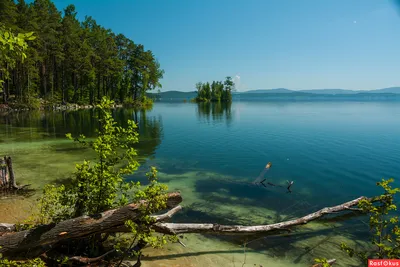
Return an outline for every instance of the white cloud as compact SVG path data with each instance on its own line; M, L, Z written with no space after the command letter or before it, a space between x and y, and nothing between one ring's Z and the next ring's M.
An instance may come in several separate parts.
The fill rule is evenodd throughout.
M241 78L239 74L236 74L233 79L234 84L235 82L235 87L237 91L240 91L241 89Z

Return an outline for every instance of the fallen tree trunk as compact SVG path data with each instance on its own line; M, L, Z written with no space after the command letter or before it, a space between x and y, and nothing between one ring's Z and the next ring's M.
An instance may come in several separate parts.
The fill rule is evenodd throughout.
M135 221L140 215L139 207L147 205L145 201L141 203L133 203L117 209L109 210L94 216L83 216L76 218L63 221L57 224L40 225L32 229L18 232L8 232L11 230L15 230L15 226L11 226L6 224L0 224L1 229L8 231L0 234L0 251L5 257L22 256L22 252L32 252L29 257L34 257L40 255L51 247L60 242L70 239L82 238L93 234L106 232L110 229L123 227L127 220ZM172 208L177 206L182 200L180 193L169 193L167 201L167 208ZM168 218L170 215L161 215L161 218Z
M166 220L172 218L173 215L183 209L182 208L179 204L167 212L163 214L150 216L155 219L155 222L158 222ZM16 224L4 223L0 223L0 236L5 234L8 232L16 232L17 230L17 226ZM107 230L106 228L103 233L131 232L129 231L131 230L124 225L121 226L112 228ZM22 223L21 227L28 226L30 225L23 225Z
M332 207L327 207L320 210L297 219L282 222L273 224L265 225L248 226L236 225L203 224L189 223L157 223L153 226L155 231L166 234L197 233L227 234L250 234L265 233L280 230L287 231L290 227L306 224L311 221L319 218L325 215L348 210L355 210L350 207L357 205L361 200L368 199L365 197L360 197L354 200Z
M30 257L38 256L61 241L86 237L93 234L104 233L131 232L124 224L127 220L134 220L139 217L140 212L138 208L141 204L145 206L145 202L138 204L131 204L117 209L106 211L96 216L84 216L63 221L57 224L45 225L38 226L30 230L15 232L16 228L13 224L0 224L0 252L9 257L22 255L21 252L30 251ZM152 216L156 219L152 227L157 232L164 234L200 233L223 234L247 234L274 233L277 231L287 231L292 227L306 224L311 221L322 217L326 215L343 211L355 211L352 207L358 204L367 197L361 197L339 205L325 208L297 219L282 222L273 224L252 226L208 224L186 223L163 223L162 221L170 218L183 207L177 206L182 200L180 193L171 193L168 197L167 207L172 209L164 214ZM373 202L377 199L369 199Z

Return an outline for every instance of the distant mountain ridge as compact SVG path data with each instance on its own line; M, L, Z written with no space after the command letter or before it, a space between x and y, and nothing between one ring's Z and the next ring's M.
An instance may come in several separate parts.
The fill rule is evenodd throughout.
M160 98L169 99L177 99L175 98L182 99L187 99L189 100L196 97L197 96L197 92L195 91L188 92L176 91L168 91L164 92L156 93L151 93L149 94L154 95Z
M297 93L320 94L330 95L339 94L343 94L376 93L385 93L400 94L400 87L391 87L389 88L378 89L372 90L358 90L336 89L321 89L299 90L292 90L284 88L270 89L263 89L251 90L243 92L237 92L241 94L266 93L275 93L273 94L282 93Z
M251 90L243 92L237 92L233 93L234 99L238 97L249 97L253 99L260 97L305 97L310 97L323 96L330 97L349 96L355 97L359 96L374 95L378 96L379 95L386 96L395 95L400 97L400 87L391 87L387 88L372 90L357 90L335 89L323 89L301 90L292 90L284 88L268 89L263 89ZM185 92L179 91L165 91L167 92L154 93L150 93L147 95L154 97L166 100L180 99L184 99L189 100L194 98L198 95L196 91Z

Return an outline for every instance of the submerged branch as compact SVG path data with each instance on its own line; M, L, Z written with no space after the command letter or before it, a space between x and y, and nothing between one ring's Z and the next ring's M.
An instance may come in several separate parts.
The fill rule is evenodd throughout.
M297 219L266 225L247 226L239 225L223 225L208 223L210 224L184 223L156 223L153 227L155 231L166 234L195 233L227 234L250 234L265 233L275 231L286 231L293 226L304 225L325 215L348 210L353 206L358 205L361 200L368 199L365 197L361 197L336 206L324 208L320 210Z

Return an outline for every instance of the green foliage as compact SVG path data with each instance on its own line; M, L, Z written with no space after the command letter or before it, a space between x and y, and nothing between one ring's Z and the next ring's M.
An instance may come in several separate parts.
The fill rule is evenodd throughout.
M36 94L27 92L24 96L11 103L10 102L10 107L14 108L15 109L37 109L41 108L42 104L40 100L37 96Z
M0 24L0 71L3 75L0 80L0 91L3 91L3 85L6 80L10 79L10 72L16 65L17 61L23 62L27 56L25 52L27 50L28 46L26 41L30 41L36 38L33 34L33 32L25 33L20 33L16 34L10 29L6 29L4 25Z
M81 164L76 165L75 179L73 181L71 195L76 195L75 208L74 214L77 216L84 214L92 214L125 204L129 201L128 196L129 190L136 188L141 184L125 183L122 175L131 174L137 169L139 165L135 158L137 154L134 148L134 144L138 142L138 138L137 127L134 121L129 120L127 129L116 125L116 123L112 117L110 110L114 103L103 96L101 103L97 105L99 125L97 140L87 142L82 134L79 138L73 138L69 133L67 137L91 148L96 154L96 162L92 163L86 160Z
M221 101L228 102L232 100L232 91L234 87L234 84L231 77L227 77L225 82L223 83L220 81L213 81L210 86L210 83L202 83L200 82L196 83L197 95L194 101L197 102L219 102Z
M61 95L59 92L53 92L55 93L51 93L44 97L44 104L43 102L44 107L53 107L61 103L62 100Z
M319 264L319 266L324 267L331 267L331 264L329 264L326 258L317 258L313 260L315 261L314 262L317 264L315 265Z
M123 105L126 107L132 107L136 109L143 109L148 110L152 108L154 103L153 99L150 98L146 96L143 96L139 102L139 100L135 100L129 97L127 98L123 101Z
M2 44L0 47L2 53L3 60L16 60L18 57L22 62L26 57L25 52L28 46L26 41L30 41L36 38L33 34L33 32L25 33L18 33L16 36L11 29L6 30L4 26L0 24L0 43Z
M142 103L142 108L147 109L151 109L153 107L153 103L154 103L153 99L150 98L146 96L143 96L141 103Z
M134 121L128 120L126 128L118 126L111 115L111 108L114 102L104 97L97 106L99 126L96 139L91 141L86 140L84 135L77 137L67 134L68 138L92 149L97 156L93 162L85 160L80 164L76 164L76 170L72 182L67 186L60 186L46 185L43 196L39 199L39 210L33 221L37 224L50 223L88 214L95 214L133 202L138 203L147 203L138 207L141 212L139 219L134 222L128 220L127 225L131 228L133 235L131 248L134 242L143 241L155 247L162 245L168 240L164 237L156 236L149 226L154 220L150 215L166 207L167 191L167 186L159 183L156 176L157 171L153 166L147 175L149 183L146 187L137 182L126 182L124 176L132 173L138 168L139 164L136 159L137 153L134 146L138 141L137 127ZM92 246L100 246L102 242L94 235L89 252L98 251ZM116 249L122 249L123 240L115 240Z
M150 215L158 211L166 208L166 195L167 185L159 184L156 177L157 171L154 167L151 167L151 171L146 174L149 181L149 185L142 190L137 191L135 195L135 202L144 199L148 200L146 205L142 205L139 209L141 210L138 220L141 224L138 224L130 220L126 221L125 225L130 229L133 235L131 242L130 249L135 241L139 240L143 241L154 248L159 248L166 244L169 241L176 241L178 237L174 236L169 236L159 235L155 234L154 230L149 226L155 222L155 218ZM117 250L119 249L119 246L116 246Z
M121 34L116 34L100 25L91 17L85 17L84 21L78 21L75 5L68 5L61 13L51 0L21 1L11 1L7 0L0 9L0 16L6 25L0 27L0 75L5 83L3 94L4 100L14 94L18 102L13 106L19 108L26 108L26 95L36 95L40 98L45 99L44 105L52 105L61 103L86 104L93 105L101 101L103 95L122 103L124 99L131 99L137 102L141 102L147 91L161 87L160 81L163 77L164 72L152 51L145 49L143 45L135 43ZM28 48L25 41L31 41ZM29 103L28 106L32 108L36 106ZM32 32L35 32L36 40L33 36Z
M53 185L46 185L43 191L43 195L47 197L43 198L40 198L38 205L39 210L38 219L36 224L47 224L53 222L58 222L67 219L71 216L73 211L72 206L74 198L74 195L67 191L64 185L59 186L57 187Z
M224 82L225 90L223 93L224 94L223 97L225 101L231 101L232 99L232 95L231 93L234 89L235 85L231 77L229 75Z
M400 188L392 188L390 184L394 181L392 178L387 180L384 179L376 184L384 189L384 193L375 199L364 199L359 203L359 207L361 210L369 215L369 224L372 235L371 242L375 249L372 253L360 252L350 247L344 243L341 244L341 249L347 253L351 257L356 256L365 261L369 258L389 259L400 258L400 238L399 217L393 214L397 209L394 199L395 195L400 192ZM376 201L378 205L375 204Z
M3 258L1 252L0 255L0 266L3 267L46 267L47 265L39 258L23 261L16 261L5 259Z

